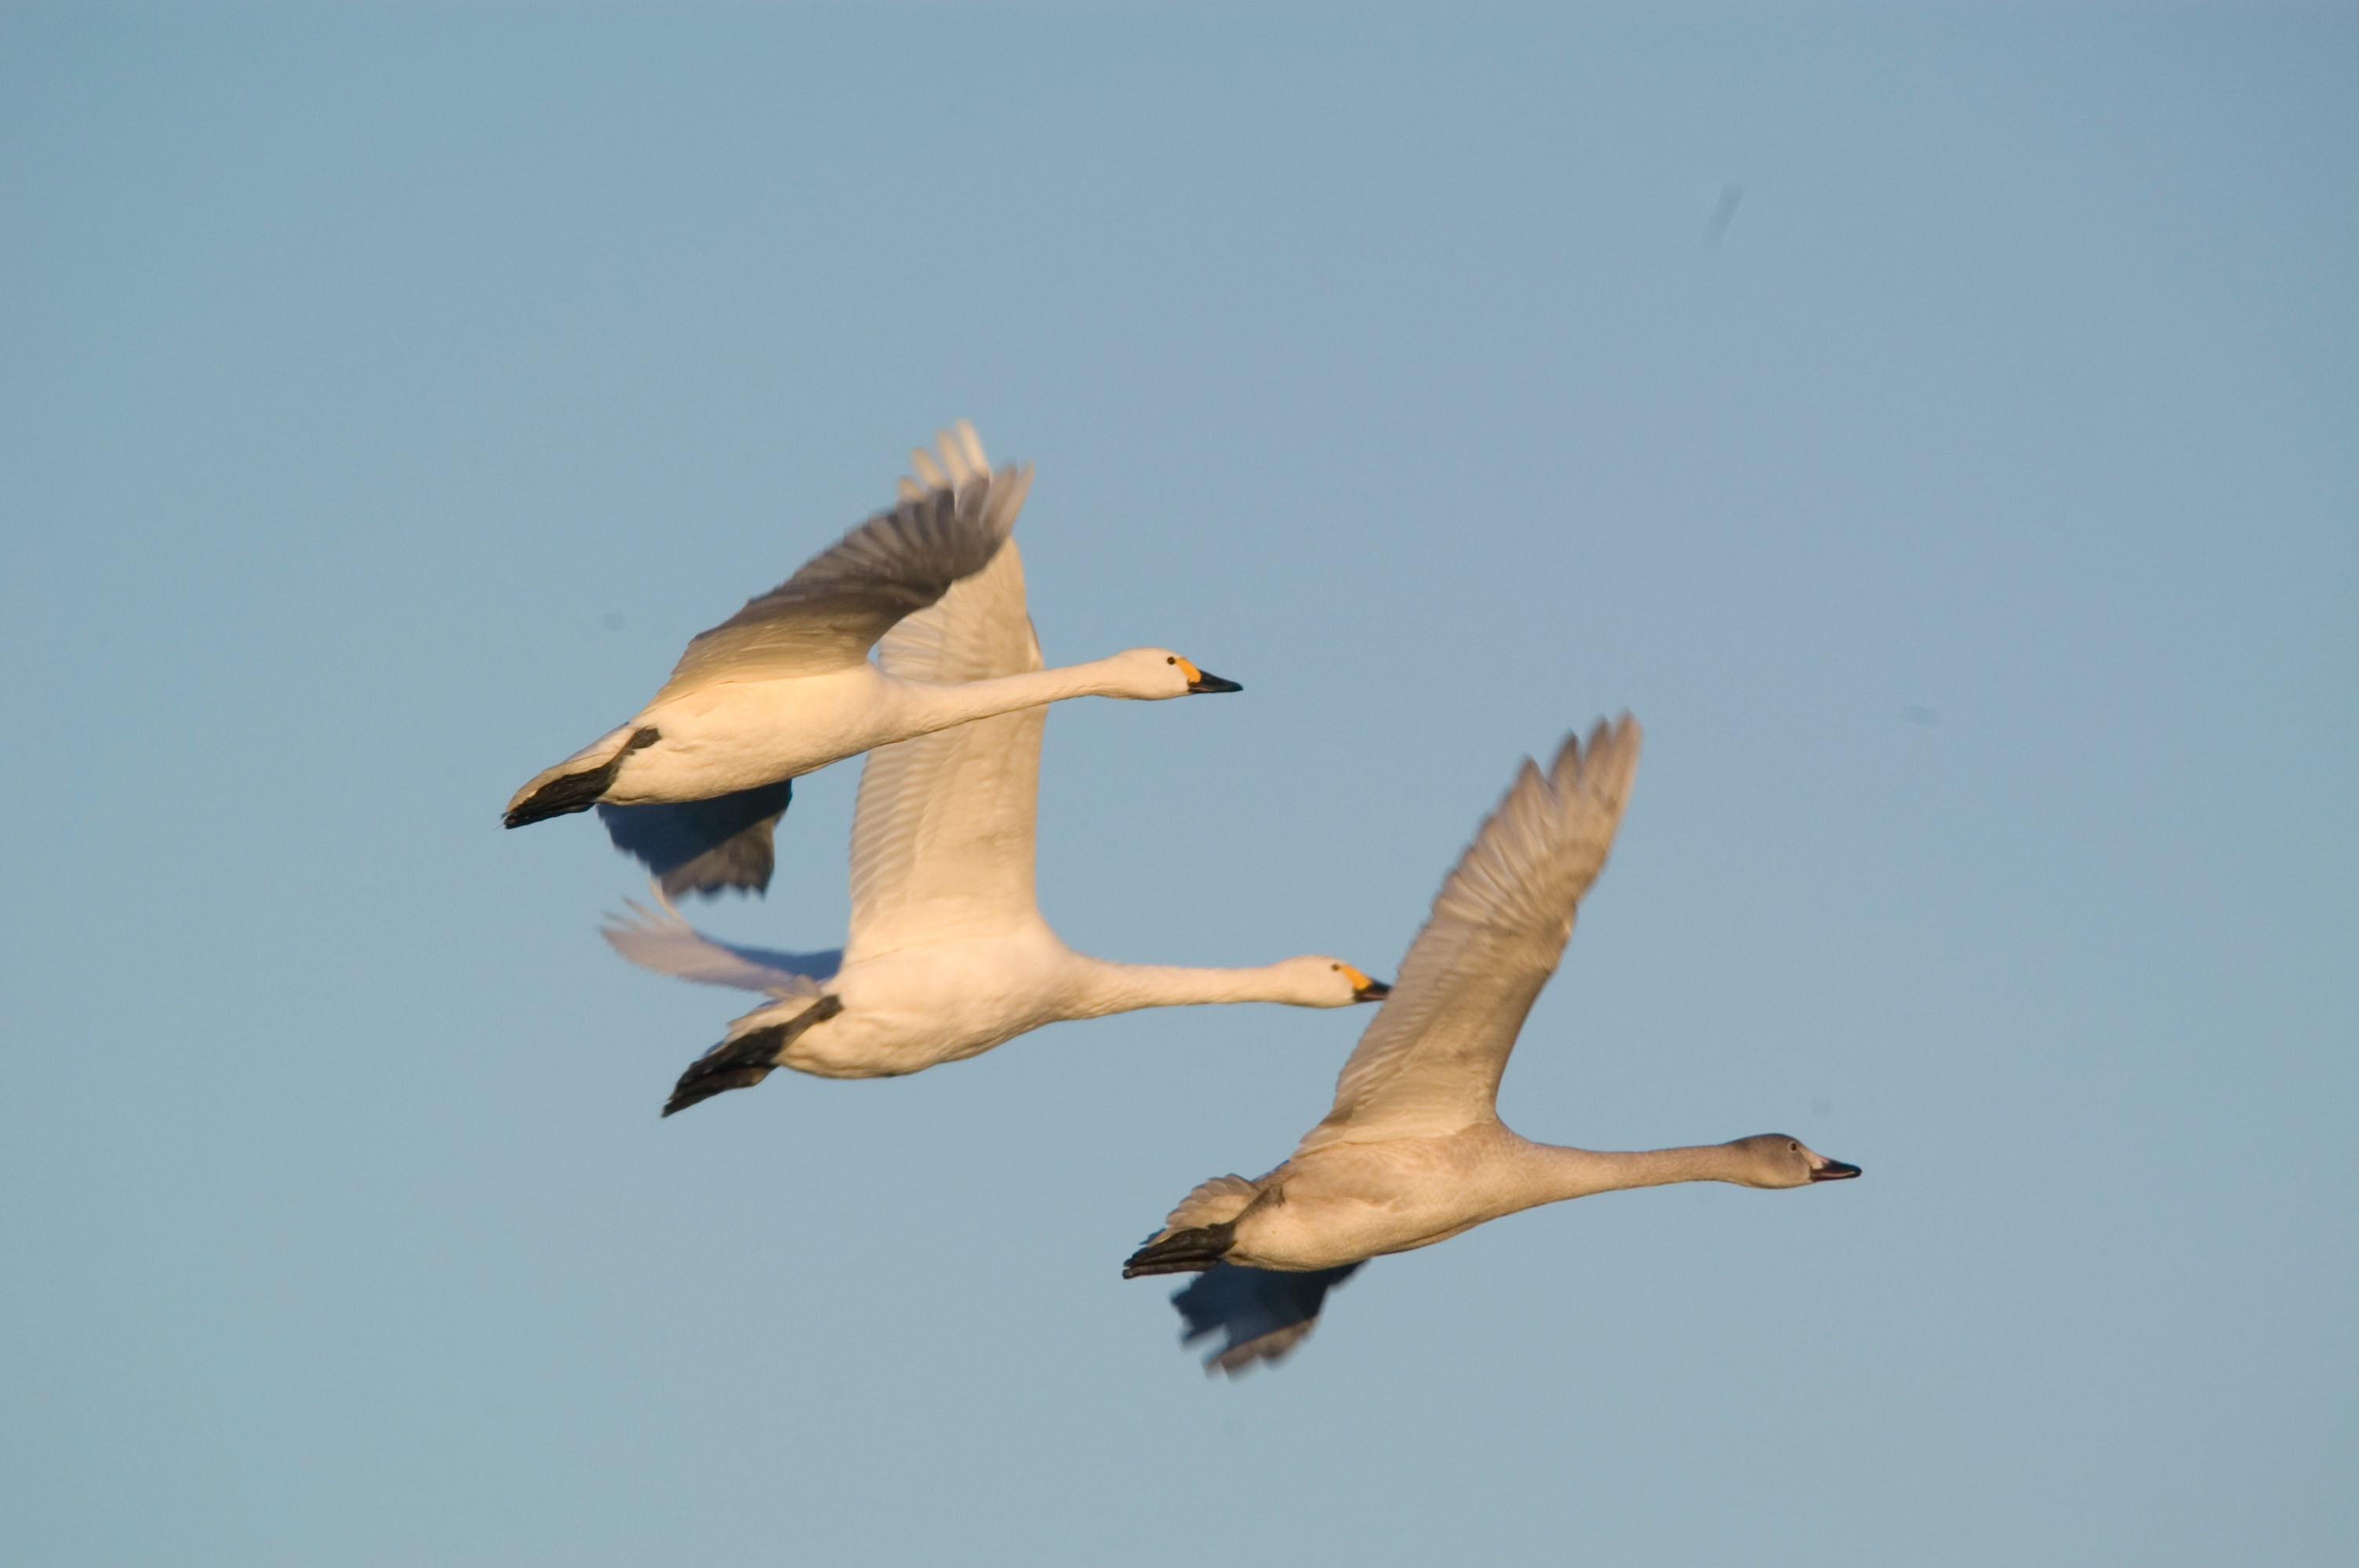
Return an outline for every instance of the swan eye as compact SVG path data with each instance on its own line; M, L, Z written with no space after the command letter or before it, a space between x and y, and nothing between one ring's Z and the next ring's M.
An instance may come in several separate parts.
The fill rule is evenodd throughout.
M1789 1141L1789 1152L1800 1152L1800 1146L1798 1141Z
M1178 662L1177 656L1170 656L1167 658L1167 664L1176 665Z
M1339 962L1331 964L1331 970L1337 972L1341 972L1343 965Z

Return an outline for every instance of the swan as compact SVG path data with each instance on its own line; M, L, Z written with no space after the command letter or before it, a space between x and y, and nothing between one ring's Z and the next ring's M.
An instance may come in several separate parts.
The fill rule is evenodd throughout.
M791 779L860 752L995 715L1089 694L1148 701L1243 689L1165 648L1135 648L1102 660L1050 670L1035 665L995 678L950 683L878 668L869 651L901 619L937 602L951 585L986 568L1006 541L1030 486L1029 465L991 469L971 424L962 421L938 436L939 463L921 449L912 455L919 481L903 480L898 504L864 521L775 589L691 640L666 684L632 719L528 781L509 801L503 822L510 828L601 806L615 845L655 869L670 893L767 887L774 826L789 801Z
M1256 1181L1225 1174L1200 1184L1124 1267L1125 1278L1189 1271L1201 1276L1173 1298L1186 1324L1183 1343L1223 1333L1207 1370L1234 1372L1283 1356L1311 1331L1326 1293L1371 1257L1423 1248L1520 1209L1607 1191L1707 1179L1761 1188L1787 1188L1860 1175L1859 1167L1832 1160L1780 1133L1718 1144L1635 1152L1604 1152L1531 1142L1505 1127L1495 1112L1497 1085L1527 1011L1560 961L1582 895L1603 865L1619 824L1640 751L1641 729L1628 715L1594 728L1585 747L1571 734L1545 773L1529 759L1447 880L1402 964L1396 986L1341 1072L1332 1108L1284 1164Z
M859 786L852 841L849 937L842 951L795 955L730 946L698 933L656 889L654 904L612 919L603 933L621 954L644 967L681 978L768 992L771 1001L731 1023L723 1041L686 1070L662 1112L666 1117L719 1093L758 1084L777 1066L840 1079L897 1076L976 1054L1044 1024L1158 1006L1253 1000L1332 1008L1384 998L1390 988L1332 957L1304 956L1254 968L1197 968L1113 963L1071 950L1039 914L1034 880L1037 782L1046 709L1036 705L871 751ZM1026 603L1020 553L1011 540L981 572L952 586L936 605L906 618L883 638L879 653L892 678L930 683L995 682L1042 665Z

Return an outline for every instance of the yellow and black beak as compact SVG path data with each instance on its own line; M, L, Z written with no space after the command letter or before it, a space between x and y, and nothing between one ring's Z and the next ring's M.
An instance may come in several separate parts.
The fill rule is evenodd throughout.
M1241 684L1203 672L1184 657L1177 661L1189 681L1186 689L1189 694L1206 694L1234 692L1243 690Z
M1344 975L1353 981L1354 988L1353 1000L1356 1002L1366 1001L1380 1001L1390 995L1392 988L1388 983L1375 979L1350 965L1342 965Z

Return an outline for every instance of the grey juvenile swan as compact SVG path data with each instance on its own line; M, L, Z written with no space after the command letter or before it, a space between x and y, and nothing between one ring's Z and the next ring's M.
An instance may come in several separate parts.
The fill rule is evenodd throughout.
M1507 795L1447 879L1386 1000L1341 1073L1332 1108L1282 1166L1256 1181L1225 1174L1200 1184L1124 1267L1125 1277L1197 1271L1201 1277L1173 1298L1186 1323L1185 1341L1223 1334L1207 1368L1231 1372L1282 1357L1311 1331L1326 1292L1372 1257L1425 1247L1517 1210L1611 1190L1707 1179L1770 1189L1859 1176L1859 1167L1830 1159L1779 1133L1717 1144L1634 1152L1604 1152L1531 1142L1505 1127L1495 1112L1496 1087L1525 1017L1561 957L1581 898L1603 865L1623 813L1640 750L1641 729L1628 717L1593 729L1586 748L1569 735L1546 773L1527 759Z

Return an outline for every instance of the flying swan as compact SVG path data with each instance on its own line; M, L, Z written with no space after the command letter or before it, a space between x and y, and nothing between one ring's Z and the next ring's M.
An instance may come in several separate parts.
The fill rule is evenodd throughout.
M903 1075L979 1054L1041 1025L1150 1007L1249 1000L1331 1008L1383 998L1390 989L1338 958L1306 955L1256 968L1194 968L1114 963L1076 953L1060 941L1037 908L1034 871L1038 770L1046 708L1035 705L872 751L864 766L852 836L849 939L842 951L798 956L731 946L701 935L665 902L608 925L606 939L636 964L680 978L769 992L774 1000L731 1023L723 1041L686 1070L663 1111L666 1116L727 1090L755 1086L778 1066L834 1078ZM934 606L901 620L879 645L887 679L959 690L958 683L995 685L1041 668L1016 545L1008 541L984 569L951 587Z
M1640 727L1627 716L1593 730L1586 751L1570 735L1545 774L1529 759L1444 884L1385 1002L1341 1073L1332 1108L1282 1166L1256 1181L1220 1175L1196 1187L1124 1267L1125 1277L1199 1271L1200 1278L1175 1295L1186 1342L1222 1334L1207 1369L1236 1373L1263 1359L1276 1362L1311 1331L1326 1292L1372 1257L1422 1248L1517 1210L1604 1191L1711 1179L1761 1188L1799 1187L1861 1173L1779 1133L1720 1144L1636 1152L1603 1152L1530 1142L1505 1127L1495 1112L1497 1085L1526 1015L1562 957L1580 899L1603 865L1622 816L1640 751Z
M1090 663L955 684L876 667L869 651L895 625L994 561L1015 523L1031 482L1028 464L991 470L973 427L963 421L939 436L940 463L920 449L912 459L921 483L904 480L898 504L856 526L779 586L691 641L665 686L631 720L525 784L505 809L507 828L600 806L616 846L651 866L670 893L766 887L772 865L772 829L789 799L791 779L864 751L999 714L1085 695L1150 700L1241 689L1165 648L1138 648Z

